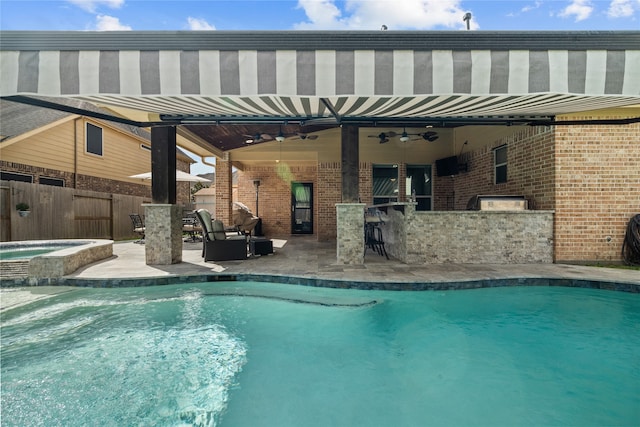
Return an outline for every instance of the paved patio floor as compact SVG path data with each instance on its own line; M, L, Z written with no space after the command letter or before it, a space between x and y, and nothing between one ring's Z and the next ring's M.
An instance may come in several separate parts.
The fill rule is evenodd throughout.
M527 278L579 279L608 282L640 284L640 271L615 268L608 268L561 264L450 264L408 265L393 259L388 260L369 250L365 253L365 263L361 265L341 265L336 262L336 242L318 242L314 236L288 236L274 239L274 254L252 258L243 261L205 262L201 256L202 244L185 242L183 248L183 263L171 265L146 265L145 260L145 245L129 242L113 243L114 255L109 259L92 264L66 277L80 279L102 279L145 278L190 275L203 275L215 273L268 275L364 282L428 283ZM9 288L0 290L0 311L8 308L65 291L66 287L39 287L35 288Z

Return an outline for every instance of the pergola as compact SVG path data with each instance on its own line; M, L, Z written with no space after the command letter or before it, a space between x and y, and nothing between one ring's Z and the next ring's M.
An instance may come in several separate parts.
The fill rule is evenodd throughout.
M0 32L0 95L7 99L152 128L152 191L154 204L175 204L175 160L176 128L198 135L210 153L219 157L235 146L222 136L232 135L227 126L269 124L342 127L342 199L344 203L358 201L358 126L459 126L468 124L541 125L570 125L578 122L556 121L555 115L640 104L640 32L394 32L230 32L214 31L210 32ZM63 98L73 98L132 112L129 116L101 115L65 106ZM626 124L640 121L640 116L628 119L579 122L583 124Z

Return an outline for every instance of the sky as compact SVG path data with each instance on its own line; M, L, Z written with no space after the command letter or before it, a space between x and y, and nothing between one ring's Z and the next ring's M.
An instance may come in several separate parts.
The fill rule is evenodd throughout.
M466 31L465 13L471 13L470 30L497 31L557 30L568 31L640 30L640 0L278 0L184 0L180 1L158 0L0 0L0 30L117 31L260 30L380 30L384 24L389 31L400 30ZM200 164L193 164L192 173L211 173L211 168Z
M640 30L640 0L393 0L261 0L185 0L181 1L155 0L0 0L0 29L5 30L76 30L80 31L207 30L380 30L383 24L390 30L466 30L466 23L462 19L466 12L471 13L470 30Z

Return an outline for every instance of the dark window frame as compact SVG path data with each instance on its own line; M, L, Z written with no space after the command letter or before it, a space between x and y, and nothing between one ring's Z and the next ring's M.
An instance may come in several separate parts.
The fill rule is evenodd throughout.
M42 185L47 185L61 187L65 187L65 180L63 179L52 177L40 176L38 179L38 183Z
M104 153L104 133L103 128L92 123L87 122L85 128L85 153L93 155L103 157ZM98 134L97 130L99 130L99 136Z
M372 190L373 204L380 204L398 202L399 198L399 168L397 164L374 164L372 167ZM376 188L394 187L393 185L381 186L376 184L377 180L383 180L386 179L390 179L395 183L395 187L392 192L376 193ZM389 173L376 175L376 171L390 171L395 170L395 178Z
M9 171L0 171L0 179L7 181L13 181L33 183L34 181L34 175ZM23 179L14 179L17 177L25 178Z
M416 191L415 195L417 204L416 211L429 211L433 210L433 167L429 164L406 164L406 177L413 176L410 172L410 170L422 170L422 174L428 173L428 180L425 184L425 191ZM414 184L412 178L411 189L407 186L406 190L407 194L407 199L413 195L413 191L416 187Z
M508 154L507 145L502 145L493 149L494 159L494 185L502 184L508 182Z

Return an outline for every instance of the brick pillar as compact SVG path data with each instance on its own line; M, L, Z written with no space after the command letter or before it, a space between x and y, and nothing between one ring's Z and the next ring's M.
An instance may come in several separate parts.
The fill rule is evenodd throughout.
M231 206L232 200L232 165L227 153L224 159L218 158L216 160L215 187L216 189L216 204L214 218L221 220L225 225L229 225L232 220L232 210Z
M337 264L350 264L355 265L364 264L364 253L365 249L364 242L364 203L342 203L336 204L337 216Z

